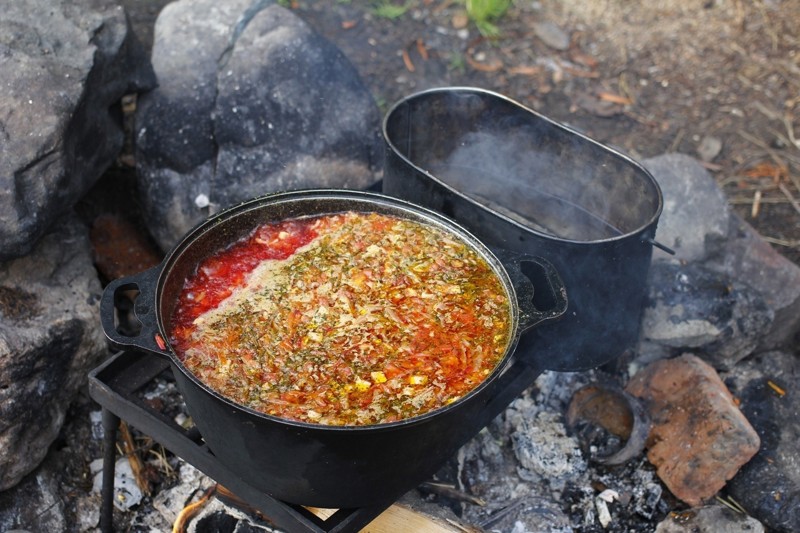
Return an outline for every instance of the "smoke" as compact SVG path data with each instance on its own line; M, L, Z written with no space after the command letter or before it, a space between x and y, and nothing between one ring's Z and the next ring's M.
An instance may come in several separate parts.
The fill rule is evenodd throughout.
M600 241L639 231L652 220L658 210L658 196L651 180L644 178L642 169L619 154L581 135L511 102L488 93L451 91L431 94L409 102L402 139L393 139L396 146L407 147L407 157L418 167L424 169L443 182L489 208L541 233L558 238L582 242Z

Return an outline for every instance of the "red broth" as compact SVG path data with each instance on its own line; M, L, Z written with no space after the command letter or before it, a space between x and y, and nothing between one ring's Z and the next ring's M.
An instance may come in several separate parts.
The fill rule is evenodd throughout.
M454 402L482 382L504 356L510 339L511 317L509 298L499 278L482 256L455 236L431 225L379 214L350 212L263 225L248 237L202 262L181 293L172 320L171 344L186 367L207 385L233 401L263 413L294 420L331 425L364 425L391 422L415 416Z

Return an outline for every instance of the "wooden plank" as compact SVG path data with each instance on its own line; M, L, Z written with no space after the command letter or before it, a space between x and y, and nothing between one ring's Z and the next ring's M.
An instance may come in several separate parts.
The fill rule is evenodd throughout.
M432 516L413 509L403 504L393 504L363 529L360 533L399 533L404 532L427 533L465 533L479 530L468 526L461 527L442 518ZM309 508L308 509L317 516L323 519L330 517L336 510L332 509Z
M400 504L394 504L385 511L363 529L361 533L390 533L407 532L430 533L463 533L464 529L459 528L443 519L418 512Z

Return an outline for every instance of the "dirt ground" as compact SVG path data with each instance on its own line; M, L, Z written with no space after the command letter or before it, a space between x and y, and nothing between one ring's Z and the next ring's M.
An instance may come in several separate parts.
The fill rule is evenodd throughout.
M342 49L359 71L384 112L394 102L418 90L445 85L470 85L497 91L553 119L566 124L639 160L674 151L698 157L722 186L735 209L790 259L800 263L800 41L800 3L793 0L664 0L656 2L557 0L515 0L505 14L494 22L500 32L496 38L485 38L467 17L464 2L457 0L412 0L400 1L352 0L326 1L294 0L293 10ZM381 14L380 5L406 5L407 9L393 19Z
M383 113L396 101L419 90L441 86L474 86L497 91L555 120L568 125L639 160L669 152L680 152L700 158L723 188L734 208L782 253L800 265L800 3L795 0L661 0L657 2L631 2L623 0L513 0L508 10L494 22L498 33L493 38L482 35L467 14L464 0L283 0L285 4L341 49L360 73ZM137 32L147 45L152 37L152 23L166 0L123 0Z

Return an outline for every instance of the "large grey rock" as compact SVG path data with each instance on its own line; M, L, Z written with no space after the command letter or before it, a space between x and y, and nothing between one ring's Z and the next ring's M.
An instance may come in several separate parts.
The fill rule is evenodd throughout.
M55 230L45 236L28 256L0 263L0 491L11 487L41 462L60 429L69 405L79 388L86 383L87 374L106 352L105 340L99 327L99 302L101 287L92 263L87 229L74 214L60 220Z
M712 177L699 162L688 156L677 154L668 154L642 161L661 186L664 196L664 209L658 225L656 240L676 250L675 258L656 248L653 255L654 262L675 260L701 263L706 267L719 272L737 283L749 285L761 295L774 314L770 329L761 336L755 349L759 351L784 347L790 344L800 329L800 268L780 254L748 224L729 209L725 196Z
M24 256L58 218L75 204L117 157L123 144L124 136L119 102L122 96L152 86L154 79L149 62L130 29L123 8L98 0L8 0L3 3L0 24L0 196L0 261Z
M697 263L683 264L657 261L650 269L648 284L648 294L642 321L640 354L647 360L675 356L687 350L701 357L717 369L728 369L753 352L763 337L769 332L775 315L759 292L747 285Z
M721 253L723 242L728 237L730 211L725 196L712 177L698 161L688 156L680 154L665 154L641 162L655 178L662 190L664 204L662 214L659 220L656 236L657 241L673 249L677 259L687 261L701 261ZM654 260L668 259L671 257L661 250L654 249Z
M169 249L185 232L208 215L247 199L276 191L314 187L366 188L377 180L381 159L378 109L359 76L341 52L291 12L269 1L237 0L222 3L211 0L181 0L165 6L156 23L152 59L160 86L140 99L137 111L137 162L142 201L150 231L163 249Z

